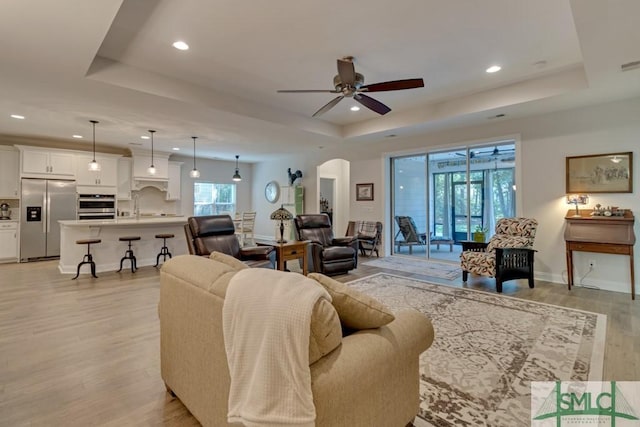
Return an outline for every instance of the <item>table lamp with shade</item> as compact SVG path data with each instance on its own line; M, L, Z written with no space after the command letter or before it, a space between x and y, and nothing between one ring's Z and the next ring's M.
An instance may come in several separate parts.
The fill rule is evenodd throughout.
M284 221L288 221L293 219L293 214L287 210L282 206L279 208L270 215L270 219L280 221L280 238L276 243L287 243L283 236L284 234Z
M574 204L576 210L574 215L572 216L576 217L580 217L581 216L579 212L578 205L584 205L588 204L589 200L589 196L585 194L569 194L566 196L566 200L567 204Z

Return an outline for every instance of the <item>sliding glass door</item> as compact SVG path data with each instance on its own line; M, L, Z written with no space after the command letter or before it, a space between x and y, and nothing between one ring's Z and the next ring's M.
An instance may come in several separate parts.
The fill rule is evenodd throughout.
M470 239L476 230L487 230L487 238L493 234L496 219L515 216L515 144L510 141L488 146L472 146L454 150L440 151L391 159L392 183L393 253L398 254L442 259L457 262L460 250L459 242Z

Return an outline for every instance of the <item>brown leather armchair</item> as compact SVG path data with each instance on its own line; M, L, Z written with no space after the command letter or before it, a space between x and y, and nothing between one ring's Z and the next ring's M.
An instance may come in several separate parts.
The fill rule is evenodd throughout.
M184 226L189 253L194 255L209 256L211 252L217 251L230 255L242 261L253 267L263 266L274 268L276 259L276 252L272 246L247 247L241 249L238 239L235 234L235 228L232 218L228 215L213 215L211 216L205 216L189 217L187 222Z
M294 221L296 229L296 236L298 240L306 240L311 241L309 253L309 271L321 273L327 275L332 275L346 273L350 270L357 268L358 244L358 240L355 236L334 237L329 217L325 214L305 214L301 215L297 215Z

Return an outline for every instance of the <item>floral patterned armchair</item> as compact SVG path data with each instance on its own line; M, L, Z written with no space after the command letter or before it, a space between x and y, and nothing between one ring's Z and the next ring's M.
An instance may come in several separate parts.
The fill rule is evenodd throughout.
M503 218L498 221L495 228L495 233L488 243L466 241L461 242L463 251L460 256L461 266L463 273L463 282L467 282L468 272L484 276L495 277L497 292L502 293L502 282L526 277L530 288L534 288L533 272L534 264L534 252L532 248L538 224L535 219L523 218Z

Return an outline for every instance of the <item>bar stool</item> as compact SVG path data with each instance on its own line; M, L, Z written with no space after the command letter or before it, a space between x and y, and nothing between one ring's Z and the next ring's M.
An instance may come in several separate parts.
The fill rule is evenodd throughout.
M166 239L175 237L174 234L167 233L165 234L156 234L155 237L163 239L163 247L162 247L160 252L157 256L157 260L155 265L154 266L154 267L158 267L159 263L159 259L162 255L163 257L163 262L166 261L167 256L171 259L172 256L168 249L166 245Z
M125 237L120 237L118 241L124 241L128 242L128 248L125 253L125 255L120 261L120 269L117 271L120 272L123 267L123 261L130 260L132 274L136 271L137 267L136 262L136 258L131 247L131 242L141 240L141 236L127 236Z
M74 280L78 278L80 273L80 269L82 265L89 264L91 271L91 275L95 278L97 278L95 271L95 264L93 260L92 254L90 252L90 244L96 244L101 243L101 239L84 239L82 240L77 240L76 244L84 245L85 243L87 246L87 252L84 256L82 262L79 263L77 267L77 272L76 276L71 279Z

